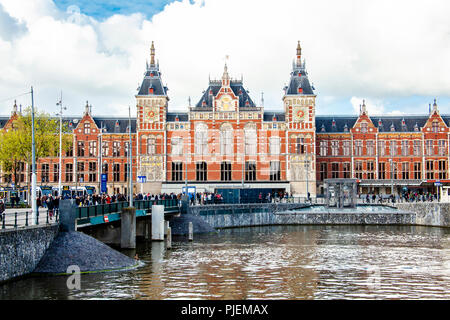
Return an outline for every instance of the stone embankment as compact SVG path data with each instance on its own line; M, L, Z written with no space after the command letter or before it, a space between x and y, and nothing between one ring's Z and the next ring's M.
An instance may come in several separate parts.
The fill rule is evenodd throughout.
M397 203L393 205L398 208L398 209L415 213L415 217L414 224L418 225L429 226L446 227L450 227L450 203L424 202L413 202L411 203Z

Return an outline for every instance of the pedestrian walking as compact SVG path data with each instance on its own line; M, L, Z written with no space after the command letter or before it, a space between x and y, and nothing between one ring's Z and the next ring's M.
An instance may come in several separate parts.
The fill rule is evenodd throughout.
M0 221L4 220L3 219L3 213L5 210L5 205L3 199L0 199Z

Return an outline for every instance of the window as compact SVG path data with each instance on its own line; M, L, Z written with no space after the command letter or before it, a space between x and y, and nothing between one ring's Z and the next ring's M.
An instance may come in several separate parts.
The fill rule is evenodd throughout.
M84 133L86 134L90 134L90 127L91 129L90 123L84 123Z
M58 182L59 180L59 164L54 164L53 167L53 180L54 182Z
M446 140L439 140L438 143L438 152L439 156L445 156L447 154L446 149Z
M270 137L269 151L271 155L279 155L280 153L280 137Z
M67 151L66 152L66 157L73 157L73 145L70 145Z
M350 178L351 178L351 163L347 162L343 163L343 178L347 179Z
M414 156L420 156L421 154L421 141L419 140L414 140L413 145L413 150Z
M84 182L84 170L85 170L84 166L84 162L78 162L77 165L77 181L80 182Z
M257 139L256 128L254 127L246 127L245 129L244 127L245 143L245 154L250 155L256 155L257 151Z
M321 164L320 162L320 180L322 180L322 181L328 178L327 175L327 164L326 162L322 162Z
M361 133L367 133L368 131L368 123L364 122L362 122L361 125Z
M332 141L331 144L331 150L332 156L338 156L339 154L339 141Z
M199 162L201 163L196 163L196 180L199 181L207 181L207 166L206 162Z
M124 180L125 182L128 181L128 176L130 173L128 172L129 168L129 166L126 162L124 165Z
M434 169L433 167L434 161L430 160L432 161L426 161L426 179L430 180L434 179Z
M172 181L182 181L183 177L183 163L179 162L172 162Z
M298 154L302 154L306 153L306 147L304 142L304 138L296 138L296 145L297 145L296 149L296 153Z
M320 141L320 156L326 156L327 154L327 150L328 146L327 141Z
M129 156L129 152L130 148L129 149L130 144L129 142L125 142L124 145L124 156L127 157Z
M232 155L233 153L233 132L232 127L230 124L226 123L221 126L220 135L220 146L221 154L224 155Z
M414 179L418 179L418 180L422 179L421 172L421 162L415 162L414 165Z
M280 163L279 161L271 161L270 164L270 181L279 181L281 180Z
M385 156L386 154L386 142L382 140L378 142L378 155L381 156Z
M362 161L356 161L355 164L355 177L358 179L362 179L363 177L363 165Z
M375 178L375 169L374 162L372 161L368 161L367 164L367 179L372 180Z
M208 130L207 125L203 123L200 123L196 126L195 131L195 151L196 155L206 155L208 152L208 139L207 141Z
M97 163L95 162L89 162L89 176L88 181L91 182L95 182L97 181L96 176L97 178Z
M77 153L78 157L84 157L84 141L78 141L77 146Z
M120 142L118 141L113 141L113 152L112 156L115 157L120 157Z
M433 141L431 140L426 140L426 154L429 155L433 155Z
M114 164L113 165L113 181L116 182L120 181L120 164L116 163Z
M405 180L409 179L409 164L408 162L404 162L403 164L402 162L402 179Z
M438 160L438 171L439 179L446 179L446 175L447 169L446 171L447 165L446 166L447 161L443 160L440 160L439 162Z
M65 177L65 181L68 182L73 182L73 165L72 163L68 163L66 164Z
M148 155L152 155L156 154L156 138L154 137L151 137L147 138L147 153Z
M343 144L343 155L346 156L350 156L350 146L351 142L349 141L344 141Z
M93 157L97 156L97 141L90 141L89 144L89 157Z
M383 162L379 162L378 167L378 179L386 179L386 164Z
M438 133L439 131L439 123L437 121L433 121L432 124L432 132L434 133Z
M41 169L41 181L44 183L49 182L49 164L42 164Z
M105 141L103 141L102 144L102 157L106 157L109 156L109 142Z
M331 172L332 176L333 179L338 178L339 178L339 163L332 163L332 168Z
M172 155L177 156L183 155L183 138L179 137L173 137L171 140L171 147Z
M408 156L409 154L408 145L408 141L406 140L402 140L401 143L401 148L402 156Z
M356 142L355 140L355 151L354 155L357 156L362 156L362 148L363 142L361 140L357 140Z
M367 141L367 155L370 156L374 156L374 141L370 140L371 141Z
M392 156L396 156L397 154L397 149L396 151L397 146L396 145L396 141L392 141L394 140L390 141L390 155Z
M231 181L231 163L227 162L222 162L221 165L221 181Z
M246 163L245 161L245 180L248 181L255 181L256 179L256 166L255 162L251 162L247 161Z

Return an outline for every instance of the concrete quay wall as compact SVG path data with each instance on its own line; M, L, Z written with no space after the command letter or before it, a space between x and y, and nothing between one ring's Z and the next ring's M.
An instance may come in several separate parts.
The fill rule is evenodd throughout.
M34 270L57 235L59 226L58 224L50 224L52 225L31 226L26 228L10 229L0 230L0 282L4 281L30 273Z
M407 211L415 213L415 219L414 224L418 225L429 226L446 227L450 227L450 203L426 202L414 202L410 203L397 203L393 205L400 210Z

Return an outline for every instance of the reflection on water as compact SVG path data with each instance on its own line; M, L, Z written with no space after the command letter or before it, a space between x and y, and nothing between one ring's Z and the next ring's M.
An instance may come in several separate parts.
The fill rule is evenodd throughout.
M446 229L418 227L380 226L268 226L222 230L216 235L196 235L192 243L183 238L174 239L171 250L166 250L164 242L151 242L141 243L136 250L123 251L132 257L136 252L145 264L140 268L129 271L81 275L81 290L67 290L65 276L28 278L4 284L0 288L0 299L350 299L354 298L387 299L412 298L431 299L450 299L450 232Z

